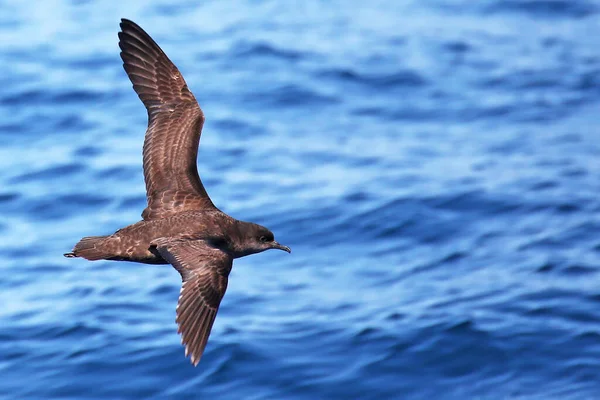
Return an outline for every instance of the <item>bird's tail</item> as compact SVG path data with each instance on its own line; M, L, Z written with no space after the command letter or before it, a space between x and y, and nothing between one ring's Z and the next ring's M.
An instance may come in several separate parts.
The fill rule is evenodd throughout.
M114 255L109 252L103 244L108 236L91 236L82 238L75 246L72 252L63 254L66 257L82 257L88 260L97 260L110 258Z

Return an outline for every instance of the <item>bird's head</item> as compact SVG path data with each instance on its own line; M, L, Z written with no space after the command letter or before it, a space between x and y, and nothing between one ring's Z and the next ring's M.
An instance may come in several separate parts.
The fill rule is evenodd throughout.
M279 249L291 253L291 249L289 247L282 245L275 241L273 233L268 229L259 225L251 223L245 223L242 229L243 244L240 252L244 255L254 254L271 249Z

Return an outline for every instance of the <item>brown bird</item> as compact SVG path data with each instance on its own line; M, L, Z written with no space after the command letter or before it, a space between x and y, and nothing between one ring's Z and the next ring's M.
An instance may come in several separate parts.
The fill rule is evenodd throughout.
M137 94L147 109L149 121L143 148L143 167L148 205L142 213L142 220L117 231L113 235L83 237L65 257L80 257L90 260L116 260L155 264L172 264L182 277L182 284L176 312L176 320L186 352L186 357L190 355L192 364L197 365L203 353L221 301L225 293L233 259L272 249L278 249L291 252L290 248L277 243L271 230L257 224L236 220L215 207L202 184L197 169L197 152L205 116L179 71L153 39L140 27L130 20L122 19L120 24L119 43L124 68L130 79Z

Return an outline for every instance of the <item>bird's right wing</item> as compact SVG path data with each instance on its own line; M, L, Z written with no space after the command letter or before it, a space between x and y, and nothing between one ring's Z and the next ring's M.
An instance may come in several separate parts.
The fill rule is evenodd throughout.
M221 301L227 288L228 276L232 267L232 258L222 251L211 246L203 240L182 240L161 238L153 242L160 255L167 261L172 264L182 277L182 286L178 303L176 321L179 327L178 331L182 336L182 342L185 346L186 356L190 355L192 364L197 365L203 353Z
M140 27L131 21L122 18L119 44L124 68L133 84L134 89L147 109L149 120L143 148L143 164L148 204L142 215L145 220L160 218L183 211L215 208L200 180L197 168L197 155L199 142L204 120L203 112L179 71L153 39Z

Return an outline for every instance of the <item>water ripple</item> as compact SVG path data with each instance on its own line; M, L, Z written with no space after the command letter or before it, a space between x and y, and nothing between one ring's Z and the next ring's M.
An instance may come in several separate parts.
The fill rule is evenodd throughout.
M0 272L0 392L12 398L102 398L343 399L497 399L594 399L600 391L600 290L600 204L598 112L600 59L598 52L597 0L374 2L193 2L185 0L153 5L133 1L116 11L98 2L0 3L0 52L6 65L0 96ZM82 236L108 234L139 219L146 202L140 160L147 117L120 64L116 33L120 16L142 23L177 63L206 114L198 167L214 203L233 216L267 225L293 251L291 255L267 252L236 261L202 363L194 369L185 358L174 317L181 279L173 267L107 261L89 262L62 258Z

